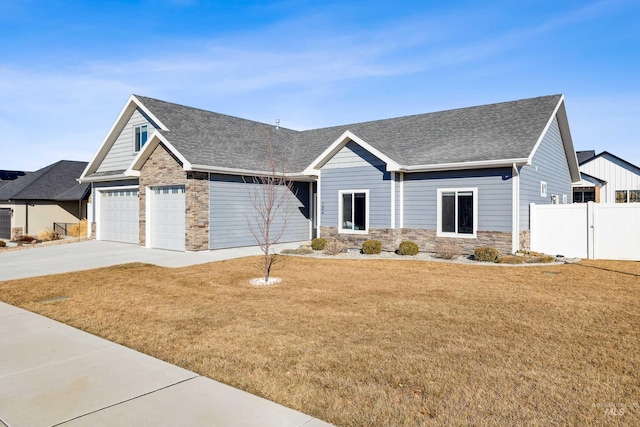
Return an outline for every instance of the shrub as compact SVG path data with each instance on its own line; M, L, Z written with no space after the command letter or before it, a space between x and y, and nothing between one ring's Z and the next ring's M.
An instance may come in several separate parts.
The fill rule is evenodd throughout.
M439 257L446 259L452 259L460 255L461 251L459 245L454 242L448 241L441 241L436 244L435 250Z
M288 254L303 255L307 255L313 253L313 250L310 248L305 246L300 248L292 249L284 249L279 252L282 254Z
M503 256L500 256L497 261L497 263L504 264L521 264L525 263L525 257L521 256L507 255Z
M475 249L474 254L475 259L482 262L496 262L498 258L499 254L498 250L494 248L490 247L479 247Z
M361 250L363 254L372 255L376 254L380 254L382 250L382 245L381 241L377 240L368 240L364 242L363 242Z
M50 241L59 240L61 235L57 232L49 228L47 228L47 229L39 233L38 234L38 240L43 241L43 242Z
M87 236L87 230L88 224L87 219L82 219L79 223L75 223L73 224L69 227L68 232L71 236L76 237L82 237Z
M403 255L408 255L412 256L417 255L419 251L419 247L415 242L409 241L402 241L399 246L398 253L398 254Z
M328 255L337 255L343 252L344 251L344 247L343 243L338 240L333 240L327 241L326 245L324 247L324 253Z
M34 237L29 235L20 235L22 236L17 236L15 239L16 242L23 243L32 243L37 241L38 240Z
M323 238L314 238L311 243L311 246L313 250L324 250L327 243L327 239Z
M0 240L0 248L2 247L6 247L6 242L4 240Z
M540 255L527 259L526 263L551 263L555 261L556 259L555 257L548 255Z

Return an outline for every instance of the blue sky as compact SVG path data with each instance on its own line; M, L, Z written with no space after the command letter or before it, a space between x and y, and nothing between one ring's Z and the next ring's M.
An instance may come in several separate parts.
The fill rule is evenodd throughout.
M0 0L0 169L35 170L61 159L90 161L128 98L133 93L273 124L278 117L282 126L299 130L554 94L563 92L576 150L606 150L640 166L640 4L637 0L433 1L199 1L195 0L99 1L62 1Z

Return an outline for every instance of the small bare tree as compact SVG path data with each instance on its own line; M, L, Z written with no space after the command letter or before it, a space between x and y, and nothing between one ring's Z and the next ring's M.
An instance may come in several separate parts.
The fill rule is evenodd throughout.
M279 242L285 231L290 215L289 203L292 195L295 195L293 182L287 179L285 173L285 160L277 158L272 134L269 129L267 136L265 171L261 174L253 177L251 183L244 181L249 188L250 202L253 209L248 219L248 228L264 255L264 283L268 285L271 269L275 260L275 254L271 253L271 246Z

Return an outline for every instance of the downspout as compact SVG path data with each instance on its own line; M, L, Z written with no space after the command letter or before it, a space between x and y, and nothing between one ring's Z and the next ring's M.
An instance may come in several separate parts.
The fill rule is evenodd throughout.
M513 178L512 187L512 253L516 253L520 248L520 202L520 194L519 189L520 175L516 163L513 163L512 168L512 180Z
M27 200L25 203L25 228L24 235L28 235L29 220L27 219L29 218L28 211L29 202Z

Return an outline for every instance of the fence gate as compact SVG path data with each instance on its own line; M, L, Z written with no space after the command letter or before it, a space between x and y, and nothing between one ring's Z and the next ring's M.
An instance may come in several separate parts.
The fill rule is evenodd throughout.
M585 204L549 205L530 205L530 248L534 251L555 255L595 259L640 260L640 204L598 204L591 202Z

